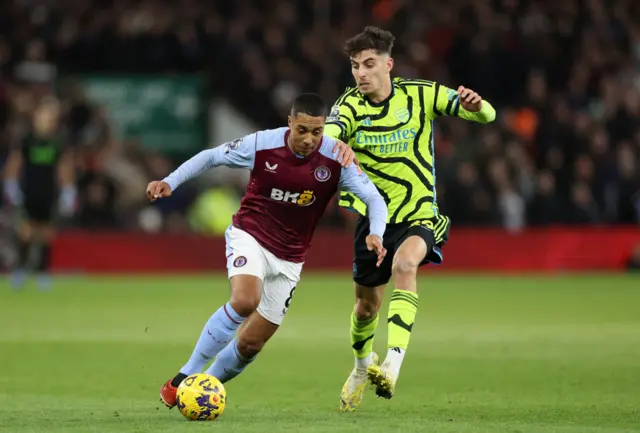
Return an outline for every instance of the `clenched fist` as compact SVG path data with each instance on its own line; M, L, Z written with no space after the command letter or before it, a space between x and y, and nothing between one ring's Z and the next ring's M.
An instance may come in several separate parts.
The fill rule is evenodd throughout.
M160 181L153 181L148 184L146 192L148 199L152 202L158 199L167 197L171 196L172 192L171 188L166 182Z
M460 96L460 102L462 106L466 111L473 112L477 112L481 111L482 107L482 97L477 93L471 89L467 88L463 86L459 86L457 92Z

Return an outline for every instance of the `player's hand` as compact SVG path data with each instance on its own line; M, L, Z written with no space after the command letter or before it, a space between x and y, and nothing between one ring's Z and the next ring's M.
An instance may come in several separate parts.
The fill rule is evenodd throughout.
M17 181L13 179L8 179L3 183L4 191L4 198L7 203L12 206L19 206L24 202L24 197L19 185Z
M146 192L148 199L152 202L158 199L168 197L172 195L172 191L170 186L166 182L160 181L153 181L148 184Z
M70 217L76 212L78 207L77 194L77 189L72 186L68 186L63 188L59 198L59 210L61 215L66 217Z
M352 148L343 142L337 140L333 150L334 155L337 153L337 161L340 162L343 167L347 168L354 164L356 165L359 173L361 173L361 170L359 166L359 161L358 161Z
M379 267L387 254L387 250L383 246L382 240L379 236L375 235L368 235L366 238L366 243L368 251L374 251L378 254L378 259L375 267Z
M461 105L466 111L473 112L479 112L482 108L482 97L474 91L463 86L459 86L457 92L460 96L460 101Z

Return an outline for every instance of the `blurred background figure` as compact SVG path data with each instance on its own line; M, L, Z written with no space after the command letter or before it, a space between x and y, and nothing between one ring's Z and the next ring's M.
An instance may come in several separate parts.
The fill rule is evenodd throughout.
M14 149L10 151L5 168L4 190L6 199L10 205L20 206L22 211L14 227L17 239L17 259L14 264L13 284L16 289L24 283L27 267L36 271L40 288L49 289L49 272L51 253L51 246L55 233L55 224L58 214L71 215L75 207L76 193L73 156L67 147L68 139L63 133L60 120L61 114L59 102L52 97L46 97L34 103L33 114L25 120Z
M301 90L315 92L332 101L353 81L342 49L343 41L369 24L388 28L398 37L394 74L436 80L446 85L462 84L475 90L496 105L499 120L483 129L450 119L437 120L435 130L439 199L442 212L451 216L454 228L497 226L517 233L531 226L640 224L640 74L639 9L636 3L622 0L581 2L523 1L472 2L460 0L426 2L406 0L379 1L301 0L214 2L106 1L88 0L65 2L8 0L0 5L0 146L5 164L5 204L17 205L18 178L14 163L30 129L26 125L45 100L59 99L61 148L73 149L74 183L78 190L78 211L65 220L65 227L104 230L183 233L196 232L220 236L225 222L236 207L248 177L242 173L222 171L210 174L180 190L174 199L150 207L142 193L148 179L162 178L186 158L202 148L241 136L249 131L281 124L293 97ZM326 227L351 231L355 216L332 204L321 223ZM23 267L23 245L19 244L16 266ZM11 252L3 253L3 266L11 266Z

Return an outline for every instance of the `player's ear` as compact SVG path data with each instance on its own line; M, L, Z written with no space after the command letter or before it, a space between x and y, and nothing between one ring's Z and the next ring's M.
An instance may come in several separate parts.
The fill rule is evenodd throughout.
M387 62L387 68L389 72L391 71L394 65L394 59L392 57L388 57Z
M288 115L288 127L291 128L292 126L292 119L291 115Z

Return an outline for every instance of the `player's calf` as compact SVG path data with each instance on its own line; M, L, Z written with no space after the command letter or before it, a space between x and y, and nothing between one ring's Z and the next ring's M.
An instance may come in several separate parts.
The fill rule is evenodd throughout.
M370 378L375 385L377 394L389 399L393 393L407 347L408 347L418 307L417 284L416 280L418 268L427 253L427 244L420 236L410 236L402 244L394 256L392 267L392 275L395 287L390 301L388 313L388 351L385 361L379 371L370 372Z
M262 286L261 280L255 276L245 275L239 275L231 278L231 299L217 310L209 319L203 329L190 358L171 382L175 388L188 376L195 373L200 373L205 366L232 340L238 329L244 321L257 307L259 303Z
M257 313L254 313L249 319L247 324L243 328L239 335L219 353L214 362L205 373L212 375L217 378L223 383L225 383L239 375L251 362L253 362L266 343L277 330L279 326L270 322Z
M24 223L20 228L16 241L16 249L17 257L12 269L10 283L14 290L18 290L22 288L26 281L28 276L29 259L34 246L33 238L33 229L28 223Z
M209 319L205 325L198 340L190 358L187 362L179 371L186 376L196 373L200 373L205 366L232 340L238 328L244 320L244 316L238 313L229 302L217 310Z
M356 300L356 304L352 314L350 331L352 347L356 361L355 364L356 369L366 369L373 361L373 356L372 352L374 335L377 328L378 320L378 312L382 302L384 291L384 286L372 287L367 287L357 284L355 285Z
M235 339L219 353L214 362L207 370L206 373L218 378L222 383L226 383L240 374L252 362L253 362L256 356L248 357L242 354L239 348L238 341L239 340Z
M244 316L238 313L229 301L218 309L209 319L205 325L203 330L191 356L187 362L174 377L168 380L162 387L160 391L160 399L167 407L171 408L176 405L177 388L189 375L201 372L204 367L208 364L213 357L220 354L233 338L237 330L244 321ZM236 304L242 306L242 303Z
M243 334L237 340L237 348L238 352L243 358L248 359L252 359L256 357L262 350L266 342L261 336L252 336L248 337Z
M377 314L380 308L382 300L381 295L380 297L356 298L356 302L354 312L357 321L363 322L374 318Z
M384 286L368 287L355 283L356 304L352 314L350 331L352 347L355 359L355 366L343 386L340 396L340 410L344 412L354 411L361 403L367 383L366 369L371 365L377 363L377 355L372 351L375 332L377 327L379 317L378 313L384 293Z
M256 277L245 275L233 277L231 283L231 300L218 309L209 319L203 329L190 358L187 362L174 377L166 382L161 389L160 394L161 401L168 407L173 407L176 401L177 389L181 382L191 374L198 373L217 355L217 359L226 357L223 354L225 347L234 345L229 345L237 331L247 317L256 309L260 299L261 280Z

